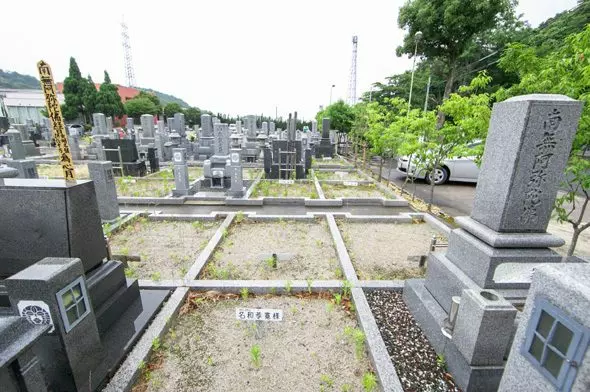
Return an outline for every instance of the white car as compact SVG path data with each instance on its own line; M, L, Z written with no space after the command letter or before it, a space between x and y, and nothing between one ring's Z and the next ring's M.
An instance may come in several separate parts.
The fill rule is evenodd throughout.
M432 180L437 185L443 184L449 181L467 182L476 183L479 175L480 169L476 164L473 157L457 157L444 160L441 166L435 169L433 174L420 170L416 174L416 165L406 156L398 157L397 171L407 176L409 175L415 178L424 179L430 184ZM474 143L468 147L475 147L481 143Z

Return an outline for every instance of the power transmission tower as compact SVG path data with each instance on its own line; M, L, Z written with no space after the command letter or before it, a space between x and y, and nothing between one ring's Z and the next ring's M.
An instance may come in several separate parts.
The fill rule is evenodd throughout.
M353 45L352 56L352 60L350 74L349 82L348 103L351 105L355 105L357 101L357 95L356 91L357 83L357 53L358 37L353 35L352 40Z
M135 87L136 85L134 70L132 62L132 55L129 36L127 24L123 21L121 22L122 34L122 43L124 52L125 72L126 82L129 87Z

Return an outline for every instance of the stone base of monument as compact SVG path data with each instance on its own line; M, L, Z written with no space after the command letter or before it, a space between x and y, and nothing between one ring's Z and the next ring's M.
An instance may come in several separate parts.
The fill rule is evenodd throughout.
M319 144L316 146L315 151L315 158L333 157L334 155L335 149L335 145L331 142L329 138L327 139L322 138Z
M35 146L34 142L30 140L26 140L22 142L25 150L25 153L27 157L32 156L39 156L41 155L40 150L39 148Z
M457 384L465 391L491 392L496 391L499 385L504 368L504 366L473 366L469 365L452 340L443 335L442 330L448 315L445 310L436 300L425 287L425 279L410 279L405 282L403 293L403 299L436 352L444 357L449 370Z

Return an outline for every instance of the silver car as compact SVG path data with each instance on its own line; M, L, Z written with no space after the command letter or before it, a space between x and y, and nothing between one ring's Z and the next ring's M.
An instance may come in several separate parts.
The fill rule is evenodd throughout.
M410 161L409 156L403 156L398 158L397 171L407 176L409 175L415 178L424 179L430 184L432 180L437 185L443 184L449 181L467 182L476 183L480 170L476 164L473 157L457 157L444 160L442 165L434 170L433 174L420 169L416 174L416 165ZM477 146L481 143L475 143L468 146L472 148Z

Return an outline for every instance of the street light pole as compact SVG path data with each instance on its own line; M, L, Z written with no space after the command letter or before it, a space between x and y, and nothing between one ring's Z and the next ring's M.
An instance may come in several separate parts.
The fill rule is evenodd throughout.
M430 67L429 70L429 76L427 84L426 95L424 106L424 111L425 113L428 109L428 104L429 94L431 83L431 79L432 67Z
M331 85L330 94L330 98L329 105L333 104L332 103L332 96L333 88L336 86L333 84Z
M417 51L417 46L419 41L422 37L422 33L423 32L419 31L414 34L415 45L415 49L414 53L412 71L411 76L411 80L409 96L408 103L408 117L411 108L411 104L413 85L414 79L415 67Z

